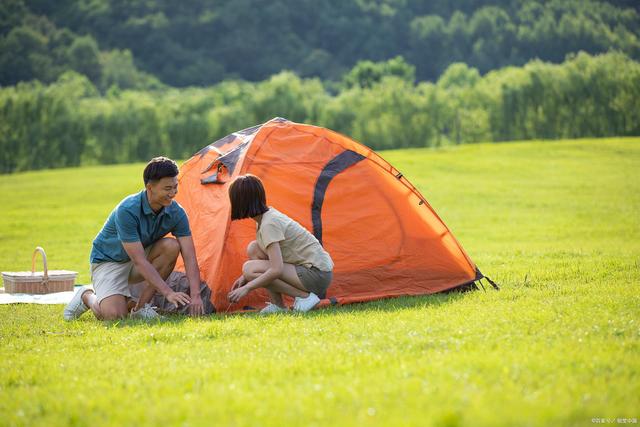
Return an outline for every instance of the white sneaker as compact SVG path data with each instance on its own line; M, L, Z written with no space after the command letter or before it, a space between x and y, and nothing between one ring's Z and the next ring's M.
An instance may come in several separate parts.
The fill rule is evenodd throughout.
M82 295L87 291L92 290L86 286L81 286L76 292L73 296L70 302L65 306L63 314L64 319L68 321L74 320L78 318L85 312L89 310L82 300Z
M284 312L287 310L275 304L269 303L258 313L263 314L272 314L280 312Z
M162 316L156 312L154 307L147 303L143 307L136 311L132 311L129 316L132 318L147 320L150 320L162 318Z
M319 297L315 294L310 292L308 297L304 298L296 297L294 301L293 310L301 312L306 312L310 310L316 306L320 301Z

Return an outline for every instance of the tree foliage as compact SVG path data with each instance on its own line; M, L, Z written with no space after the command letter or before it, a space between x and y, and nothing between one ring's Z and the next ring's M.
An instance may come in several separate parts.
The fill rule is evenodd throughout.
M142 161L161 154L177 158L187 158L208 143L232 132L278 116L325 126L350 136L375 149L433 146L487 141L640 135L640 64L621 52L594 56L580 52L559 65L534 59L522 67L506 67L481 76L478 70L463 63L450 64L437 82L415 82L405 73L387 73L364 84L346 85L332 96L318 79L304 79L291 72L279 73L262 82L226 81L207 88L178 89L165 87L146 91L111 88L105 95L84 75L69 71L49 85L33 82L0 89L0 173L55 167ZM358 63L347 75L359 75L361 70L386 70L390 63Z
M143 89L149 84L147 76L152 76L164 84L176 87L212 85L226 79L262 81L283 70L290 70L303 77L316 77L337 82L360 61L372 61L367 66L401 56L414 67L416 79L434 82L451 63L463 62L483 73L510 65L521 66L533 59L561 63L568 54L580 51L595 54L613 50L623 52L635 60L640 60L640 5L632 0L465 0L456 1L392 0L274 0L267 2L260 0L179 1L139 0L4 0L0 5L0 86L36 79L50 84L65 71L72 70L86 74L103 92L120 81L127 87L135 82ZM116 78L105 68L110 64L95 60L111 52L129 52L132 59Z

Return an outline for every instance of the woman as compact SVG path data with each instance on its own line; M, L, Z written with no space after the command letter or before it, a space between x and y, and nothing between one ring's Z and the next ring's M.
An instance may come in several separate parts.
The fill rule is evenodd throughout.
M232 220L251 218L257 222L256 240L250 243L247 250L250 260L244 263L241 276L234 282L228 297L231 302L237 302L253 290L263 287L269 292L271 302L260 312L264 314L280 312L286 310L283 300L282 293L295 298L293 308L296 311L306 312L316 306L321 298L325 298L326 291L332 279L333 261L316 238L299 224L284 214L266 205L266 195L262 182L258 177L248 174L236 178L229 188Z

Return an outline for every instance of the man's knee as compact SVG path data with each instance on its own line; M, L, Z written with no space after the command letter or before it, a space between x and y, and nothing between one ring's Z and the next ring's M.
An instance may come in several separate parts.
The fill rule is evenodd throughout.
M128 315L128 311L126 310L114 309L109 309L107 310L101 310L100 315L101 313L101 320L107 321L124 319Z
M125 297L121 295L113 295L102 300L99 304L99 312L101 320L116 320L125 318L128 314L128 310L127 301Z
M154 249L161 253L163 255L169 258L177 258L180 251L180 246L177 240L172 238L162 238L154 244Z
M257 244L257 241L253 240L255 241L250 242L247 248L247 253L248 257L252 260L256 260L265 259L264 254Z

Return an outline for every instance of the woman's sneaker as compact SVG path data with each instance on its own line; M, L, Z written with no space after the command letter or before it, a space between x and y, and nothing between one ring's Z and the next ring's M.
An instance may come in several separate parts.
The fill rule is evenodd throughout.
M143 307L136 311L132 311L130 314L131 318L147 320L159 319L163 317L156 312L154 307L147 303Z
M81 286L76 292L73 296L70 302L65 306L63 314L64 319L68 321L74 320L81 316L85 312L89 310L82 300L82 296L86 291L90 291L91 289L85 286Z
M320 301L319 297L313 293L309 293L309 296L305 298L296 297L294 301L293 310L300 312L306 312L314 308Z
M284 312L287 310L275 304L269 303L258 313L263 314L272 314L280 312Z

